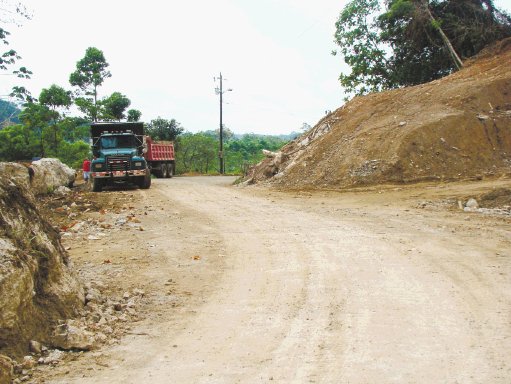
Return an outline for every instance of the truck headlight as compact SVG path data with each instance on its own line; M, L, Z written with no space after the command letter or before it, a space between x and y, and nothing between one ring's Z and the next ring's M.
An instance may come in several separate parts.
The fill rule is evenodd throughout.
M101 163L96 163L94 166L95 169L99 169L103 168L103 164Z
M136 167L142 167L142 162L138 161L140 162L135 162L134 165Z

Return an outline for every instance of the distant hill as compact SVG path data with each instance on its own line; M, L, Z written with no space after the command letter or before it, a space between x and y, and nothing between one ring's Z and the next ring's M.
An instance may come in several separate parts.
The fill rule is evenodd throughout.
M20 111L16 106L16 105L10 102L4 100L0 100L0 129L6 122L19 123L19 119L18 118Z
M290 141L295 139L301 135L303 133L299 132L292 132L288 134L273 135L263 134L250 133L248 134L234 134L234 138L237 139L242 139L244 136L248 135L254 137L262 138L267 137L276 138L285 141Z

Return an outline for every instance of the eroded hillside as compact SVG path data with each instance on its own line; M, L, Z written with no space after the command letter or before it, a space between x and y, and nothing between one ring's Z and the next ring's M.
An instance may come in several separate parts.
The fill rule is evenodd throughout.
M357 97L321 120L314 128L284 147L280 153L273 154L251 170L246 182L251 183L269 180L277 186L290 189L341 188L390 182L394 183L413 182L428 180L449 180L495 176L509 173L511 169L511 65L511 39L507 39L488 49L458 72L442 79L423 85Z

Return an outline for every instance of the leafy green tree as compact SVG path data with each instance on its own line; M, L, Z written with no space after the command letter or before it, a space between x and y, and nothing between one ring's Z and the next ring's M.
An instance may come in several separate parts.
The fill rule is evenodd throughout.
M277 151L288 142L288 140L284 140L276 136L250 134L246 134L238 139L234 138L226 143L225 148L226 171L229 173L243 173L246 168L250 165L255 164L265 158L261 150L266 149L272 151Z
M28 103L32 103L37 101L31 94L29 90L22 86L14 86L9 96L17 100L22 104Z
M139 122L142 114L139 110L134 109L130 109L127 113L127 118L128 122Z
M89 47L86 51L85 56L77 62L75 71L70 76L69 80L71 85L80 88L80 94L85 97L78 97L76 100L77 107L92 120L97 121L99 115L98 92L98 87L102 85L105 79L111 77L111 73L107 69L109 65L106 60L102 51L93 47Z
M124 113L129 106L131 105L131 101L124 95L119 92L113 92L110 96L106 98L101 101L102 109L101 113L101 117L106 120L115 120L120 121L126 117Z
M66 117L60 121L59 125L62 131L62 139L69 143L73 143L79 141L88 142L90 135L90 122L85 119L78 117Z
M54 84L50 88L42 90L39 96L39 103L42 105L47 107L51 112L51 119L45 129L46 137L46 141L48 141L53 153L57 153L59 142L61 139L61 129L59 125L61 114L58 109L68 109L72 103L71 91L67 91L63 88Z
M64 163L75 169L80 168L82 164L84 158L90 156L90 146L86 142L82 141L78 141L71 143L63 141L59 147L59 151L57 157Z
M33 133L37 139L39 146L37 156L44 157L47 155L46 143L44 139L45 135L44 134L49 124L54 118L54 114L47 106L37 103L30 102L26 104L24 109L20 113L19 117L26 130L33 132Z
M461 67L463 59L474 55L487 45L498 40L511 36L511 20L510 16L494 7L492 0L387 0L385 9L381 8L377 0L352 0L342 11L337 22L335 39L346 62L351 68L351 74L341 74L340 79L348 94L364 94L370 92L423 83L442 77Z
M217 154L218 142L212 137L202 132L197 134L186 133L181 136L179 136L176 145L176 164L178 173L187 173L191 172L205 174L212 172L217 171Z
M347 94L362 94L379 91L387 87L390 79L386 56L386 48L380 37L380 32L376 24L376 20L381 8L378 0L352 0L343 9L336 23L335 41L339 46L345 62L350 66L352 72L347 75L341 73L339 80ZM332 53L337 55L337 50Z
M76 107L84 114L84 117L90 121L97 121L98 116L100 112L100 104L94 104L94 101L92 99L83 97L75 97L75 103Z
M21 124L6 126L0 130L0 161L6 161L29 160L37 156L40 156L40 146L39 144L40 140L34 131Z
M147 134L151 136L154 140L161 140L174 141L185 129L175 119L167 120L159 117L152 120L147 124L146 130Z
M0 161L10 161L29 160L35 157L42 157L40 142L41 138L48 134L47 127L39 134L25 125L21 124L6 127L0 131ZM59 158L61 161L74 168L80 167L83 158L89 155L90 147L86 142L80 140L73 142L61 141L56 152L48 149L48 155Z
M188 132L178 137L176 145L176 151L177 173L183 173L191 172L198 173L217 173L219 164L218 157L218 134L214 131L207 131L194 134ZM284 140L276 136L272 136L249 134L244 135L239 139L233 133L231 139L227 140L224 147L224 151L225 169L227 173L236 174L244 173L248 166L259 162L264 156L261 150L266 149L273 151L278 150L289 141Z
M43 88L39 96L39 102L52 110L56 119L60 116L59 109L68 109L72 104L72 95L71 91L67 91L63 88L57 85L53 84L47 89Z
M89 146L86 142L89 136L89 130L90 124L82 119L78 118L66 117L55 120L55 112L45 105L40 103L28 103L20 114L20 119L22 123L16 137L23 137L25 145L30 149L31 157L55 157L60 159L67 164L71 165L78 161L83 160L84 148L87 148L86 155L89 150ZM15 152L21 152L17 149L10 155L15 157ZM75 159L74 156L80 156Z

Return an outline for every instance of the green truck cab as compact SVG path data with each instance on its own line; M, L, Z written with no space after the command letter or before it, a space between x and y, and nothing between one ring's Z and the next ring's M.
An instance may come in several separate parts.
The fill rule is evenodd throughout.
M91 140L92 150L94 158L91 163L91 174L93 182L93 191L100 192L104 187L119 184L134 184L144 189L150 188L151 182L151 171L144 155L147 150L144 133L143 123L95 123L91 124Z

